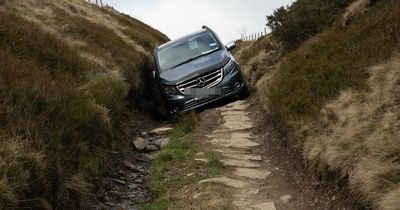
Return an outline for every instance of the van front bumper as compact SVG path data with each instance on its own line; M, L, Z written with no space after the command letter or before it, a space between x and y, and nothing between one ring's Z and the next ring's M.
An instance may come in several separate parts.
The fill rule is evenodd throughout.
M240 71L235 70L224 76L221 82L213 88L220 90L218 95L212 95L205 97L196 97L188 95L178 95L170 96L164 95L163 98L168 110L171 114L180 113L184 113L197 108L207 105L216 101L230 97L239 94L246 85Z

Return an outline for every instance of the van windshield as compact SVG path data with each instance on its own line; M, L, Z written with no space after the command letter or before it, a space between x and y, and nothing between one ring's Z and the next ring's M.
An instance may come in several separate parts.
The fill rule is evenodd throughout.
M200 34L186 39L178 42L159 51L158 54L158 60L160 67L161 73L167 71L196 59L200 57L211 53L222 48L214 37L210 32L205 32Z

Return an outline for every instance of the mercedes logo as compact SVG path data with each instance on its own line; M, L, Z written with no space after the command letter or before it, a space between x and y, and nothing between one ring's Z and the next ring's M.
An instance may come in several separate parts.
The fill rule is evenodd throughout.
M197 85L200 87L204 87L206 83L205 79L202 77L199 78L195 81L197 81Z

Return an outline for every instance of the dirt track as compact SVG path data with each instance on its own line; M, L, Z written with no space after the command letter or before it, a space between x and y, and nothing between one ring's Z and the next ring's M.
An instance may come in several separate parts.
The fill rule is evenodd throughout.
M222 164L226 167L222 176L201 180L198 185L220 185L225 193L223 200L219 199L220 203L228 203L228 209L249 210L286 210L339 209L360 209L346 190L332 181L322 182L310 176L308 171L304 169L301 159L297 159L298 155L284 153L291 151L282 149L278 139L273 134L273 129L263 123L261 113L256 105L251 105L245 101L238 101L216 109L206 111L200 114L202 121L199 126L198 132L204 131L201 126L209 126L210 122L206 119L219 119L215 130L208 130L203 134L207 140L202 146L204 151L209 150L220 154ZM198 197L205 195L209 196L210 192L201 192L202 187L199 186L200 192L196 192ZM191 209L199 209L194 205ZM199 158L198 161L207 161ZM203 202L207 202L206 198Z

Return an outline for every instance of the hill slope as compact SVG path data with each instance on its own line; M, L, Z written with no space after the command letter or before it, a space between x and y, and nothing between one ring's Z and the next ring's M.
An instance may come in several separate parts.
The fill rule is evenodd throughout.
M143 124L139 110L154 108L151 89L147 81L152 64L151 53L155 44L165 42L169 38L141 22L108 8L100 8L80 0L56 1L37 0L33 1L0 1L0 144L0 206L7 208L17 208L30 207L36 209L49 209L53 208L70 209L84 208L87 202L88 191L92 188L87 179L103 172L110 155L109 151L118 151L131 137L133 131L125 129Z
M288 138L282 145L288 145L303 154L306 164L320 177L336 177L348 183L350 188L359 199L377 209L398 209L400 179L398 139L398 79L398 62L400 23L398 17L400 13L397 0L366 1L359 0L353 2L334 23L293 50L284 52L284 55L275 66L268 70L268 66L258 71L264 75L252 82L257 92L256 94L265 108L268 116ZM268 44L260 42L257 48L263 50L254 54L265 54L257 60L268 59L264 52L269 52ZM258 64L252 60L246 66ZM298 5L308 1L298 0Z

